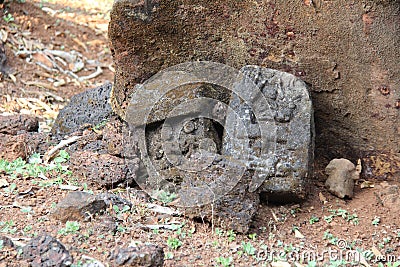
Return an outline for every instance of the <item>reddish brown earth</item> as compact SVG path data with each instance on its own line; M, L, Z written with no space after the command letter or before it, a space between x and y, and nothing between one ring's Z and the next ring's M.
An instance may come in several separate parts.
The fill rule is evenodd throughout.
M5 179L8 185L0 185L0 236L6 236L12 239L16 245L26 244L31 237L47 233L61 241L74 257L74 266L80 266L91 258L97 259L106 266L113 266L108 257L116 247L127 247L135 242L151 242L163 247L166 254L165 266L225 266L216 259L232 257L231 266L271 266L271 261L264 259L274 253L274 266L286 266L283 259L279 259L279 252L294 255L312 251L323 258L315 265L296 259L297 266L347 266L338 260L341 246L346 245L342 251L344 260L345 252L364 251L368 260L368 251L379 256L395 256L400 264L400 209L398 176L386 182L375 177L368 178L369 185L376 186L361 189L362 179L356 187L355 196L350 200L341 200L326 192L322 184L326 176L319 170L310 184L311 193L306 203L281 206L262 204L249 234L232 236L225 230L215 229L207 223L191 221L183 217L158 214L150 210L138 195L120 188L112 191L130 200L134 205L130 211L118 213L110 207L103 216L94 217L90 222L79 222L80 230L65 234L62 230L67 226L50 216L55 206L69 191L67 185L76 185L78 190L88 189L97 193L105 191L97 188L89 188L69 174L47 173L49 180L19 175L13 176L0 170L0 179ZM1 19L0 31L7 34L5 44L10 76L5 75L0 82L1 101L0 112L4 114L28 113L37 115L44 124L42 129L47 130L59 110L64 104L59 97L66 101L73 95L113 79L112 60L107 44L106 31L111 1L98 1L97 7L90 1L75 1L53 0L49 1L29 1L22 3L15 1L4 5L0 11ZM95 78L82 82L68 81L68 75L48 72L35 64L27 63L25 59L15 55L16 49L23 47L35 47L35 43L37 47L68 51L74 50L82 54L85 58L98 60L103 72ZM20 257L18 250L8 247L3 243L0 247L0 266L29 266ZM147 224L173 224L183 224L181 230L147 230L140 226ZM100 225L111 216L118 224L115 234ZM83 70L77 74L83 76L94 72L97 66L87 66L88 70ZM382 266L394 266L395 258L382 259ZM172 249L171 238L180 239L181 245L176 249ZM53 86L57 79L66 81L65 85L58 87ZM56 14L46 13L40 6L51 8ZM2 18L10 13L14 21L7 22ZM370 266L380 266L376 263L368 261ZM44 108L41 102L47 103L49 109ZM295 236L295 228L302 234ZM354 266L361 266L360 262L354 262ZM244 246L249 249L243 253Z

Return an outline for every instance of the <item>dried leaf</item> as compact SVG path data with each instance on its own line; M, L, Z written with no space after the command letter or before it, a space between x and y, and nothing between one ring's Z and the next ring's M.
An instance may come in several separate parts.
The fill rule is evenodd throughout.
M59 87L65 85L66 83L67 82L63 79L59 80L53 83L53 84L55 87Z
M375 184L373 182L369 181L366 181L362 182L360 186L362 189L365 188L374 188L375 186Z
M383 258L383 255L374 245L371 249L371 250L377 258Z
M17 81L17 79L13 74L9 73L8 75L13 82L16 83Z
M324 203L325 204L328 202L326 198L322 193L323 192L319 192L319 197L320 201Z
M40 52L38 52L33 54L32 53L32 57L36 62L40 62L44 65L49 68L53 68L54 66L53 62L49 57L44 54Z
M42 82L35 81L31 82L22 82L26 85L31 86L35 86L51 90L55 91L59 90L57 88L49 84L44 83Z
M7 40L8 36L8 34L5 30L1 29L0 32L0 39L4 44Z
M84 44L86 43L84 43L77 38L73 38L72 40L82 47L87 53L88 51L88 49L86 45Z
M302 239L306 238L304 236L299 230L295 229L294 231L296 239L297 238Z
M60 184L59 187L60 189L65 190L75 191L79 189L79 187L77 186L70 185L66 185Z

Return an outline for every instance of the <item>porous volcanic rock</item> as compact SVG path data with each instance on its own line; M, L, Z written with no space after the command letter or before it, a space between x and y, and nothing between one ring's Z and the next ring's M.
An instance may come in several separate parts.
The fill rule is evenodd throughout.
M35 117L27 115L11 115L9 116L0 116L0 133L2 134L15 135L19 132L37 132L39 126L38 119Z
M66 249L64 245L56 239L51 236L47 235L42 235L44 236L39 236L30 240L27 245L23 247L22 252L22 257L30 263L30 266L36 267L51 266L60 266L62 267L71 265L73 261L72 257Z
M60 111L55 121L51 132L55 137L62 138L63 136L79 130L84 126L89 125L93 127L105 121L111 117L113 113L109 103L110 93L112 86L110 82L103 85L83 92L72 97L68 105Z

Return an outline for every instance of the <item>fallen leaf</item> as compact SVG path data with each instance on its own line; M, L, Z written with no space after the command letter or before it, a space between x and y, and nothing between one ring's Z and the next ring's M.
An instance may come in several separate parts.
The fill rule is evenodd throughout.
M299 230L295 229L294 231L296 239L297 238L302 239L306 238L304 236Z
M65 185L61 184L60 183L59 188L63 190L68 190L75 191L79 189L79 187L77 186L69 185Z
M362 182L360 186L362 189L365 188L374 188L375 186L375 184L373 182L369 181L366 181Z
M383 255L374 245L371 249L371 250L377 258L383 258Z
M12 74L10 72L8 75L13 82L16 83L17 81L16 77Z
M319 197L320 201L324 203L325 205L327 203L327 199L326 198L322 193L323 192L319 192Z

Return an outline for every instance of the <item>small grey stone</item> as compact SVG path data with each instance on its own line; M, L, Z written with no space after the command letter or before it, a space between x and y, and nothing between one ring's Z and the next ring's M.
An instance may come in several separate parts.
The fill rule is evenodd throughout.
M97 198L93 195L89 193L80 191L74 191L76 192L71 192L62 200L58 203L55 210L52 215L55 218L63 222L70 221L82 220L86 220L92 216L103 211L107 206L104 200Z
M355 180L359 179L359 174L356 170L356 168L354 164L348 160L342 158L340 159L333 159L327 166L325 170L326 174L328 175L328 179L326 180L325 185L329 192L340 198L344 198L346 197L353 198L354 182Z
M125 266L146 267L159 267L163 266L164 260L164 252L162 248L152 244L143 244L135 247L121 248L116 249L109 258L112 260L119 266Z

